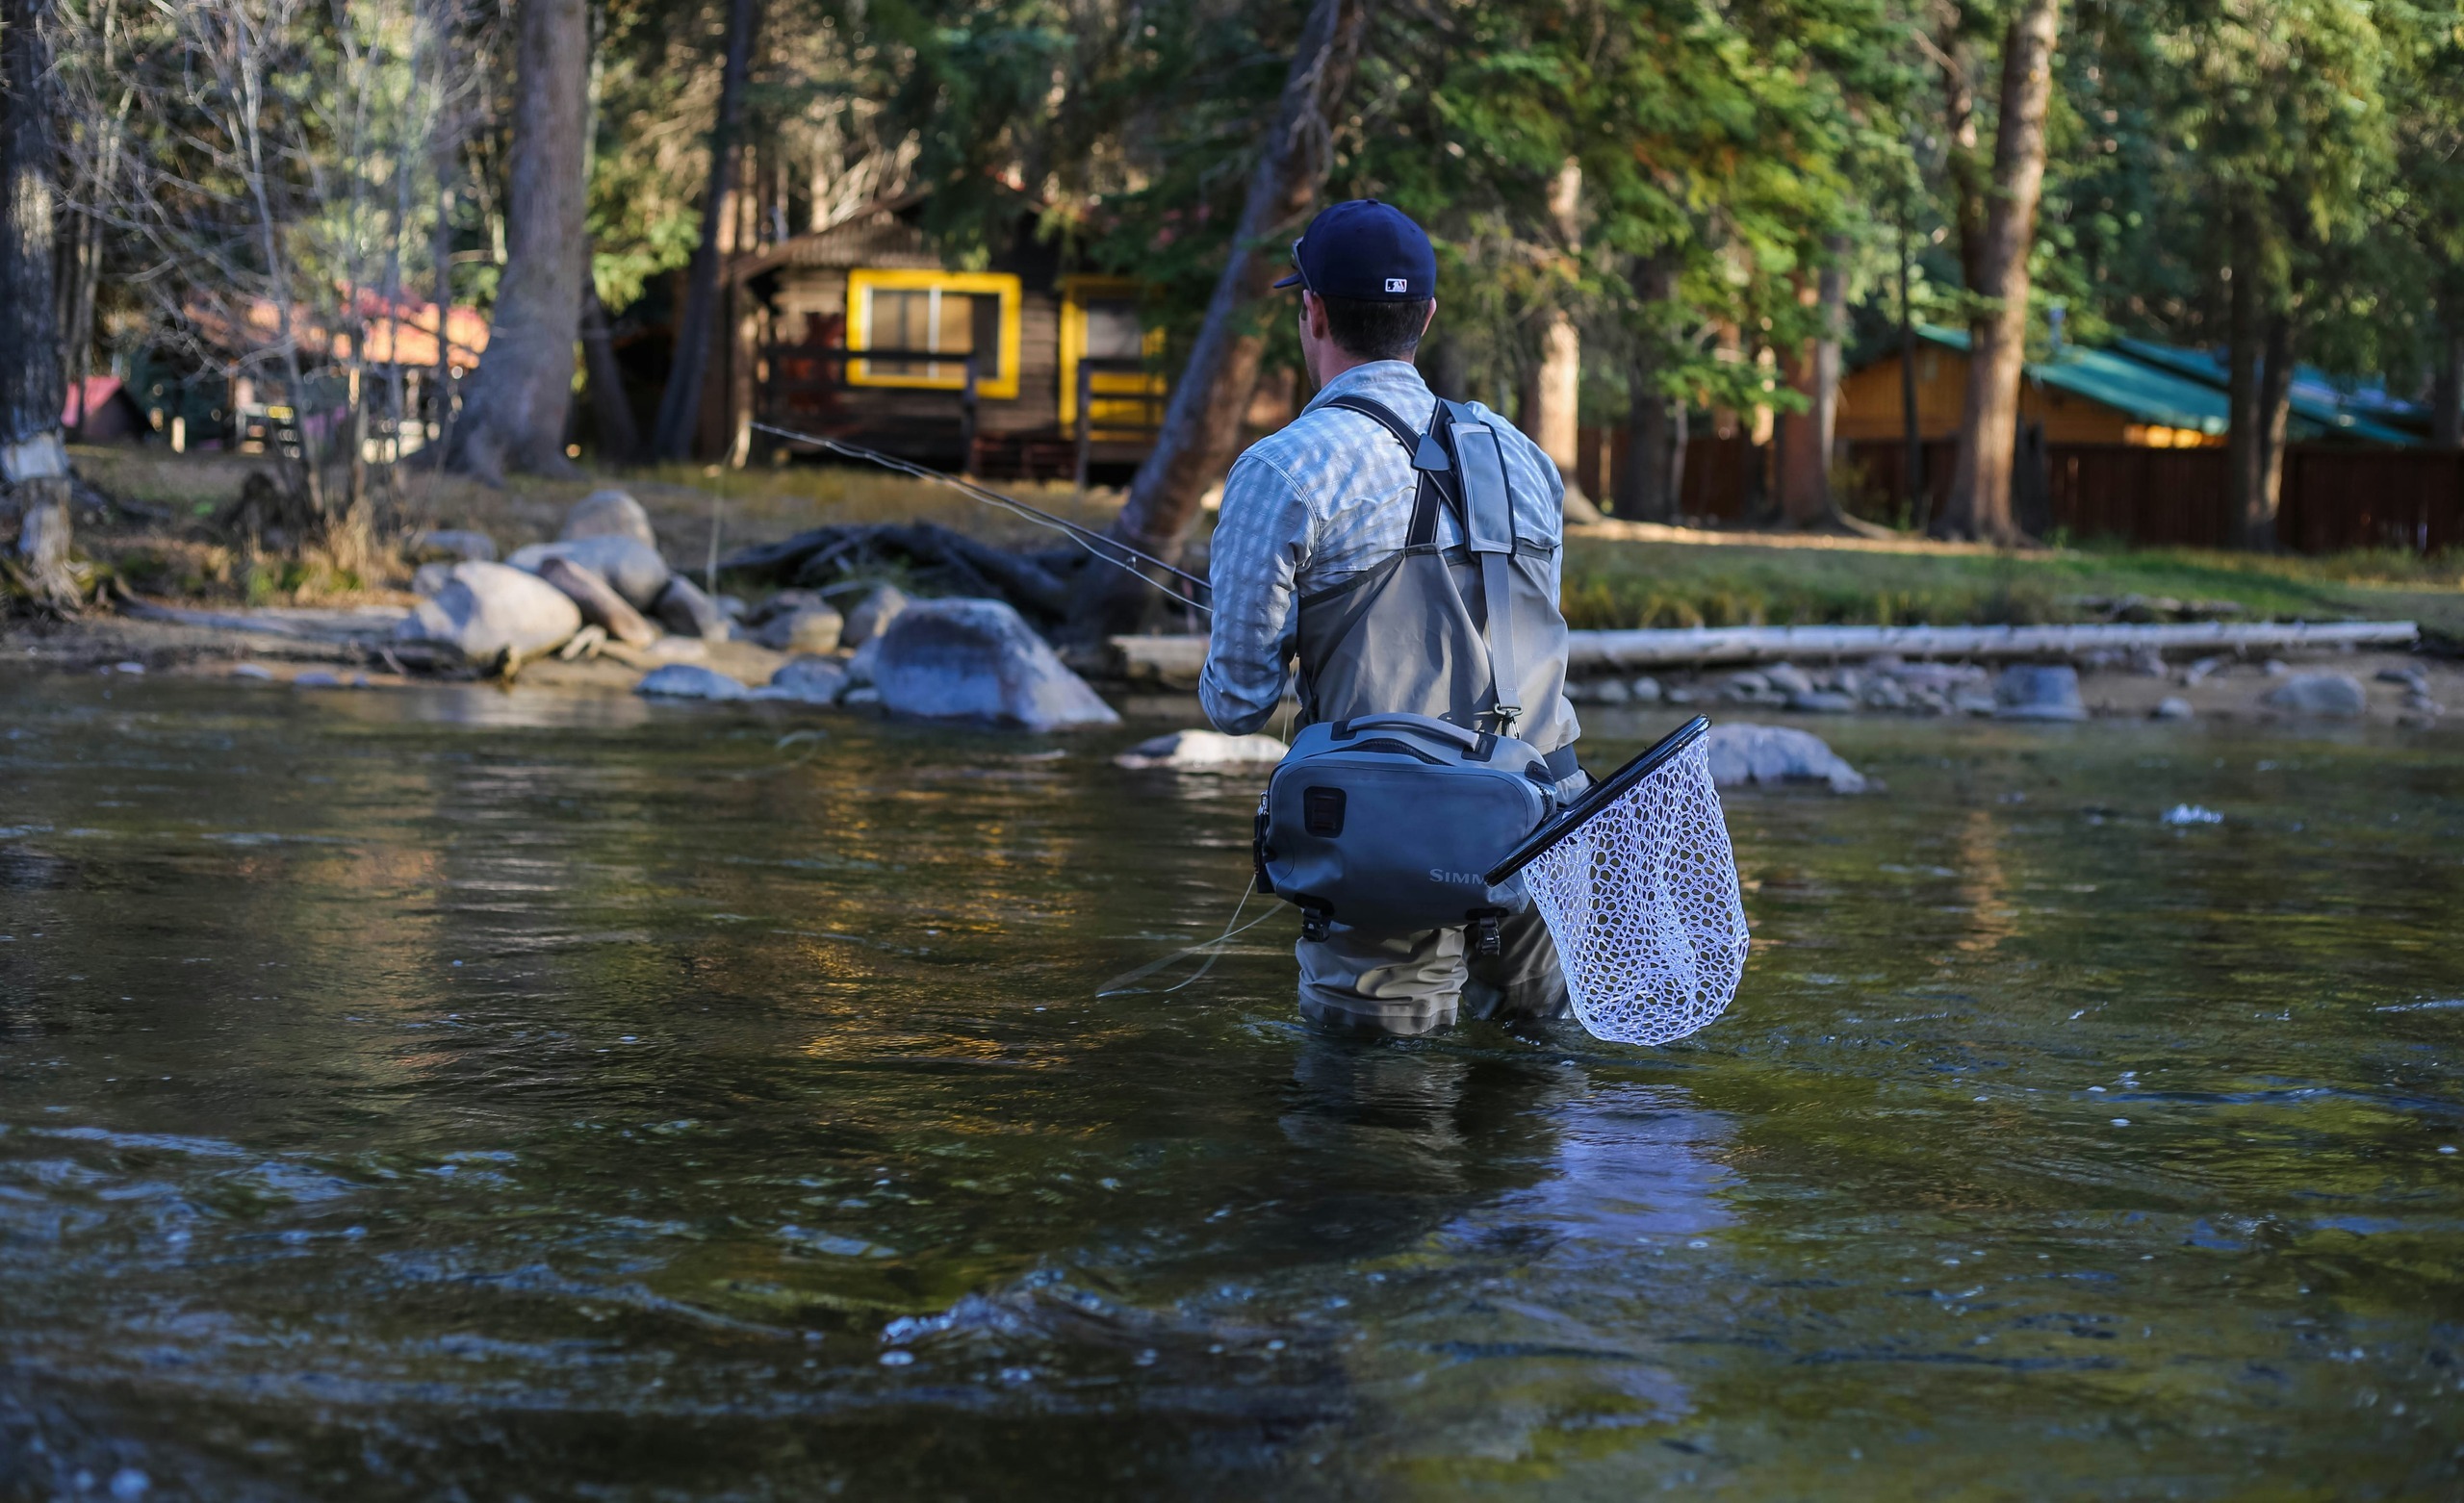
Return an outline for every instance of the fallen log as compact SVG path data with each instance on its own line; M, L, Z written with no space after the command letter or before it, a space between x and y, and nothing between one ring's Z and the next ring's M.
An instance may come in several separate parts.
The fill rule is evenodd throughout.
M645 647L658 639L660 631L642 617L600 573L565 558L552 556L542 561L538 571L539 577L572 599L580 611L584 621L602 628L607 637L632 647Z
M1569 670L1600 672L1656 666L1693 666L1804 658L1815 660L1875 657L2011 659L2073 657L2099 650L2233 651L2412 646L2420 632L2411 622L2269 623L2112 624L2015 626L1928 625L1907 626L1782 626L1570 632Z
M1823 626L1570 631L1569 671L1574 674L1603 674L1651 667L1704 667L1762 661L1861 659L1870 657L2004 659L2078 657L2095 651L2157 650L2161 652L2304 650L2412 647L2420 634L2411 622L2211 623L2017 626ZM1201 634L1111 637L1115 665L1124 677L1194 684L1205 659L1207 638Z

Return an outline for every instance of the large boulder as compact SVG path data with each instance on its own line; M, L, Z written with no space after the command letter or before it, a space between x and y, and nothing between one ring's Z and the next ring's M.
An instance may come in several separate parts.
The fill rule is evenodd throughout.
M550 557L564 557L602 575L637 610L651 610L672 577L670 569L655 548L630 537L598 536L546 544L529 545L516 550L506 561L509 566L534 574Z
M508 650L526 658L551 650L571 638L583 624L579 608L567 596L537 576L500 563L467 562L451 566L436 593L419 602L395 631L398 638L451 646L472 662L488 663Z
M1000 600L962 599L911 602L861 653L884 708L903 716L991 722L1038 731L1118 724L1119 717L1039 638L1013 607Z
M558 535L559 542L600 537L630 538L655 549L657 543L646 512L639 502L620 489L603 489L586 496L570 509Z
M1133 770L1167 769L1177 771L1243 771L1267 769L1279 762L1289 750L1285 743L1270 735L1232 736L1206 729L1186 729L1152 738L1113 758L1116 765Z
M653 614L670 632L706 640L725 641L732 634L729 618L706 595L682 574L674 574L669 580L653 605Z
M2368 707L2367 691L2352 675L2341 673L2294 674L2262 697L2263 705L2282 713L2308 717L2350 719L2362 716Z
M654 670L637 682L634 692L645 697L714 701L747 700L751 692L738 680L706 667L673 662Z
M1840 793L1861 792L1867 780L1813 734L1792 728L1739 722L1713 726L1706 737L1707 758L1715 786L1732 786L1749 783L1772 785L1794 781L1818 781Z
M2002 719L2044 721L2081 721L2089 717L2081 698L2076 669L2066 665L2015 665L2005 669L1995 683L1993 714Z

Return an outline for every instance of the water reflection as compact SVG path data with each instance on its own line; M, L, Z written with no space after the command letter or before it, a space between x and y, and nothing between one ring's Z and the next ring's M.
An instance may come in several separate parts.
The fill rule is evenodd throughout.
M200 1495L687 1495L1444 1496L1504 1490L1620 1497L1661 1487L1779 1497L2104 1490L2145 1474L2222 1496L2324 1476L2392 1494L2452 1492L2464 1156L2463 962L2443 940L2463 892L2464 778L2438 739L2282 740L2118 726L2057 742L2012 726L1842 726L1843 749L1895 790L1866 801L1757 793L1731 802L1758 942L1741 1000L1718 1028L1670 1051L1613 1050L1554 1025L1382 1043L1325 1037L1294 1022L1287 929L1270 925L1187 992L1097 999L1100 981L1220 930L1242 877L1254 777L1121 777L1106 742L1040 744L830 720L817 743L769 716L466 691L346 695L20 680L0 771L0 1492L64 1493L126 1465ZM2160 826L2174 801L2222 809L2220 827Z

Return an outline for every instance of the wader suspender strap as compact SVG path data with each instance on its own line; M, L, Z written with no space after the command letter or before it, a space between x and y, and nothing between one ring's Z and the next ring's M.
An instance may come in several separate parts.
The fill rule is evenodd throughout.
M1450 420L1450 435L1460 470L1467 545L1481 573L1499 734L1510 734L1522 712L1507 581L1508 561L1514 550L1511 497L1498 434L1466 405L1442 401Z
M1515 722L1522 718L1506 573L1514 546L1510 493L1498 436L1470 407L1439 399L1432 414L1430 432L1417 434L1382 403L1347 394L1331 397L1324 404L1372 418L1404 445L1421 478L1406 547L1424 547L1434 544L1437 497L1443 494L1446 472L1455 471L1467 548L1480 570L1498 734L1511 735ZM1446 421L1460 469L1456 470L1435 433L1441 420Z
M1369 417L1388 429L1412 454L1412 466L1421 477L1406 536L1406 549L1426 548L1435 546L1438 505L1456 499L1447 489L1447 479L1453 463L1433 432L1438 415L1444 412L1443 402L1432 414L1432 432L1417 433L1390 409L1373 399L1346 395L1329 398L1324 404Z

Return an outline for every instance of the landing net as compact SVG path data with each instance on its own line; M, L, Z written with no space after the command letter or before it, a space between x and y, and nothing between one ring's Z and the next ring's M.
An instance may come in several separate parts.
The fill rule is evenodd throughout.
M1699 721L1679 733L1673 750L1655 749L1605 782L1596 802L1587 797L1540 838L1549 841L1524 867L1528 889L1557 946L1576 1015L1590 1033L1604 1040L1655 1045L1684 1037L1715 1020L1732 1001L1742 975L1749 940L1732 853Z

